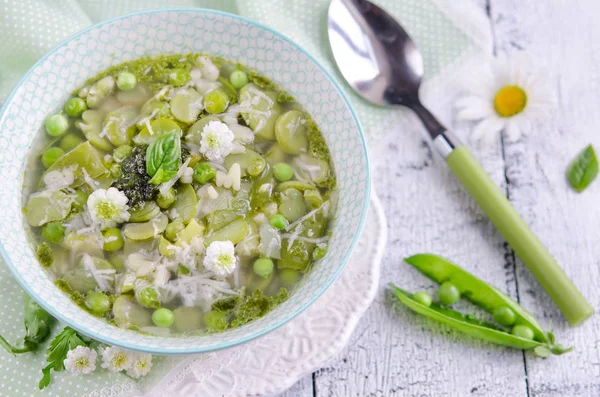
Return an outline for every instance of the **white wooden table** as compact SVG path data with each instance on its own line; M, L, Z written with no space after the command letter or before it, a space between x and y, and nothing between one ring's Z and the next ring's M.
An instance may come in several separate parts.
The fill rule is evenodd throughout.
M419 126L400 126L374 150L384 154L386 163L377 165L374 182L388 216L389 242L382 266L381 288L376 300L361 321L345 351L311 376L304 378L283 396L287 397L356 396L544 396L600 396L600 316L595 316L577 329L569 326L527 270L454 178L443 162L428 149ZM595 0L456 0L477 2L489 17L497 54L524 50L549 70L559 103L556 115L533 126L526 138L516 143L503 142L495 149L473 149L484 166L595 308L600 307L600 180L580 195L568 189L564 174L569 162L588 142L600 147L600 2ZM575 351L564 356L541 359L529 354L473 340L406 310L392 311L386 292L386 283L393 281L410 290L426 289L434 294L433 284L403 263L401 258L419 252L441 253L510 294L547 326L551 322L560 343L575 346ZM470 126L456 123L448 116L444 121L462 136L466 136Z

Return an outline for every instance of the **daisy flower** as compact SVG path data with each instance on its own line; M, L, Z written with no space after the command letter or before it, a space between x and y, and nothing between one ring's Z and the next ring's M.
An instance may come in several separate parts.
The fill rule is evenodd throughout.
M88 197L87 204L92 221L99 223L105 227L114 227L118 224L129 220L130 214L129 214L127 205L128 199L124 193L113 187L112 187L107 190L103 189L99 189L95 191Z
M555 97L552 89L548 84L543 72L532 67L528 58L521 55L509 60L505 58L495 59L492 64L485 65L483 69L470 74L465 83L468 94L458 100L455 105L458 111L457 120L480 121L473 130L471 138L475 141L494 142L497 133L503 129L508 141L517 141L534 120L550 112L555 104Z
M127 350L118 347L112 346L103 349L101 353L102 355L102 362L101 367L107 369L112 372L119 372L123 370L127 370L131 368L133 361L132 357L133 353Z
M152 355L147 353L133 353L133 361L130 368L126 372L127 375L133 378L137 379L149 373L151 369L152 365Z
M234 135L231 129L224 123L220 121L210 121L203 129L201 134L200 151L207 159L217 162L221 162L225 157L231 153L234 148L233 139L234 141Z
M69 351L66 358L63 363L66 369L70 372L74 374L89 374L95 370L96 366L96 361L97 355L96 351L84 346L78 346L74 349Z
M237 259L234 252L234 244L230 241L215 241L210 244L206 250L206 254L204 258L203 264L206 269L213 272L219 276L226 276L230 274L235 270L237 263Z

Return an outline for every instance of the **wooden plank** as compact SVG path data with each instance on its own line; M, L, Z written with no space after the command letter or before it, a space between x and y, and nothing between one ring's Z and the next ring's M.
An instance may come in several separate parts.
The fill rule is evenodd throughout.
M600 3L590 0L523 1L519 0L491 0L491 11L498 52L511 54L524 49L540 65L547 66L550 76L548 82L558 94L558 110L553 116L534 125L525 140L505 145L509 198L593 305L597 307L600 300L600 268L598 263L600 256L600 184L596 182L582 194L576 194L569 189L565 180L565 170L570 160L590 142L599 148L600 102L600 25L596 22ZM528 271L518 260L516 264L520 302L545 324L552 323L559 341L575 346L576 350L564 356L543 360L527 354L526 363L530 396L600 396L600 321L597 315L582 326L575 328L570 327Z
M454 178L442 160L431 152L420 125L412 118L412 123L395 125L386 140L377 148L371 148L375 162L374 183L384 205L389 225L389 242L382 266L381 290L375 301L359 324L347 348L335 359L314 375L316 396L436 396L440 395L525 396L526 390L522 352L498 347L462 336L450 329L416 315L401 306L394 314L386 290L387 283L392 281L409 290L426 290L435 295L433 284L401 262L403 257L420 252L434 252L446 255L514 295L514 274L510 263L504 261L506 250L501 238L487 219ZM503 161L499 145L496 151L487 151L480 161L498 184L503 182ZM447 122L450 118L448 111L442 119ZM459 135L464 135L466 131L458 130Z
M313 375L311 374L306 376L301 379L289 389L284 393L280 394L279 397L314 397L313 386Z

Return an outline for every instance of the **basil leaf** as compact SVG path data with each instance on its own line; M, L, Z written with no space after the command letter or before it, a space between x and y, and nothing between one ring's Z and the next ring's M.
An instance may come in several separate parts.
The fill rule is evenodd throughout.
M148 146L146 153L146 171L152 178L149 182L155 184L159 184L167 181L173 177L177 172L180 166L181 150L181 140L178 132L172 131L160 137Z
M578 192L582 191L596 178L598 171L598 164L595 152L591 144L590 144L572 161L567 170L567 178L569 183L574 190Z

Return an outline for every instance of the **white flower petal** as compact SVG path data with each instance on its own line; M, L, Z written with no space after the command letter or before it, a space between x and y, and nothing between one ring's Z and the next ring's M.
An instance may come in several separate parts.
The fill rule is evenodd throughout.
M96 369L97 352L85 346L78 346L74 349L68 351L67 356L63 363L65 367L65 369L74 374L89 374Z
M206 250L206 254L203 263L204 267L208 270L213 272L219 276L223 277L233 273L237 265L237 259L235 255L234 246L231 241L215 241L210 244Z
M504 129L505 136L509 142L514 142L518 141L521 137L522 136L522 132L519 125L517 121L513 119L509 120L508 121Z
M476 125L471 134L471 139L475 142L483 142L488 143L492 141L494 137L504 126L504 121L497 117L493 116L485 119Z
M133 363L133 357L134 353L128 350L122 349L118 347L114 346L109 347L105 348L101 351L102 361L101 367L108 370L112 372L118 372L130 369Z
M113 187L112 187L107 190L103 189L96 189L88 198L87 205L90 216L93 222L100 224L105 227L113 227L117 224L129 220L130 216L127 205L128 199L124 193ZM107 211L106 207L111 207L110 211Z
M490 116L492 113L492 107L490 103L480 98L476 97L469 97L460 99L456 102L456 106L461 108L457 114L457 120L461 121L468 120L479 120L486 117Z
M234 134L227 124L220 121L210 121L203 129L201 134L200 151L207 159L217 162L221 162L225 157L231 153L234 148L233 139L234 141Z
M133 362L131 366L127 371L127 375L133 378L137 379L149 373L152 367L152 355L145 353L134 353L133 358Z

